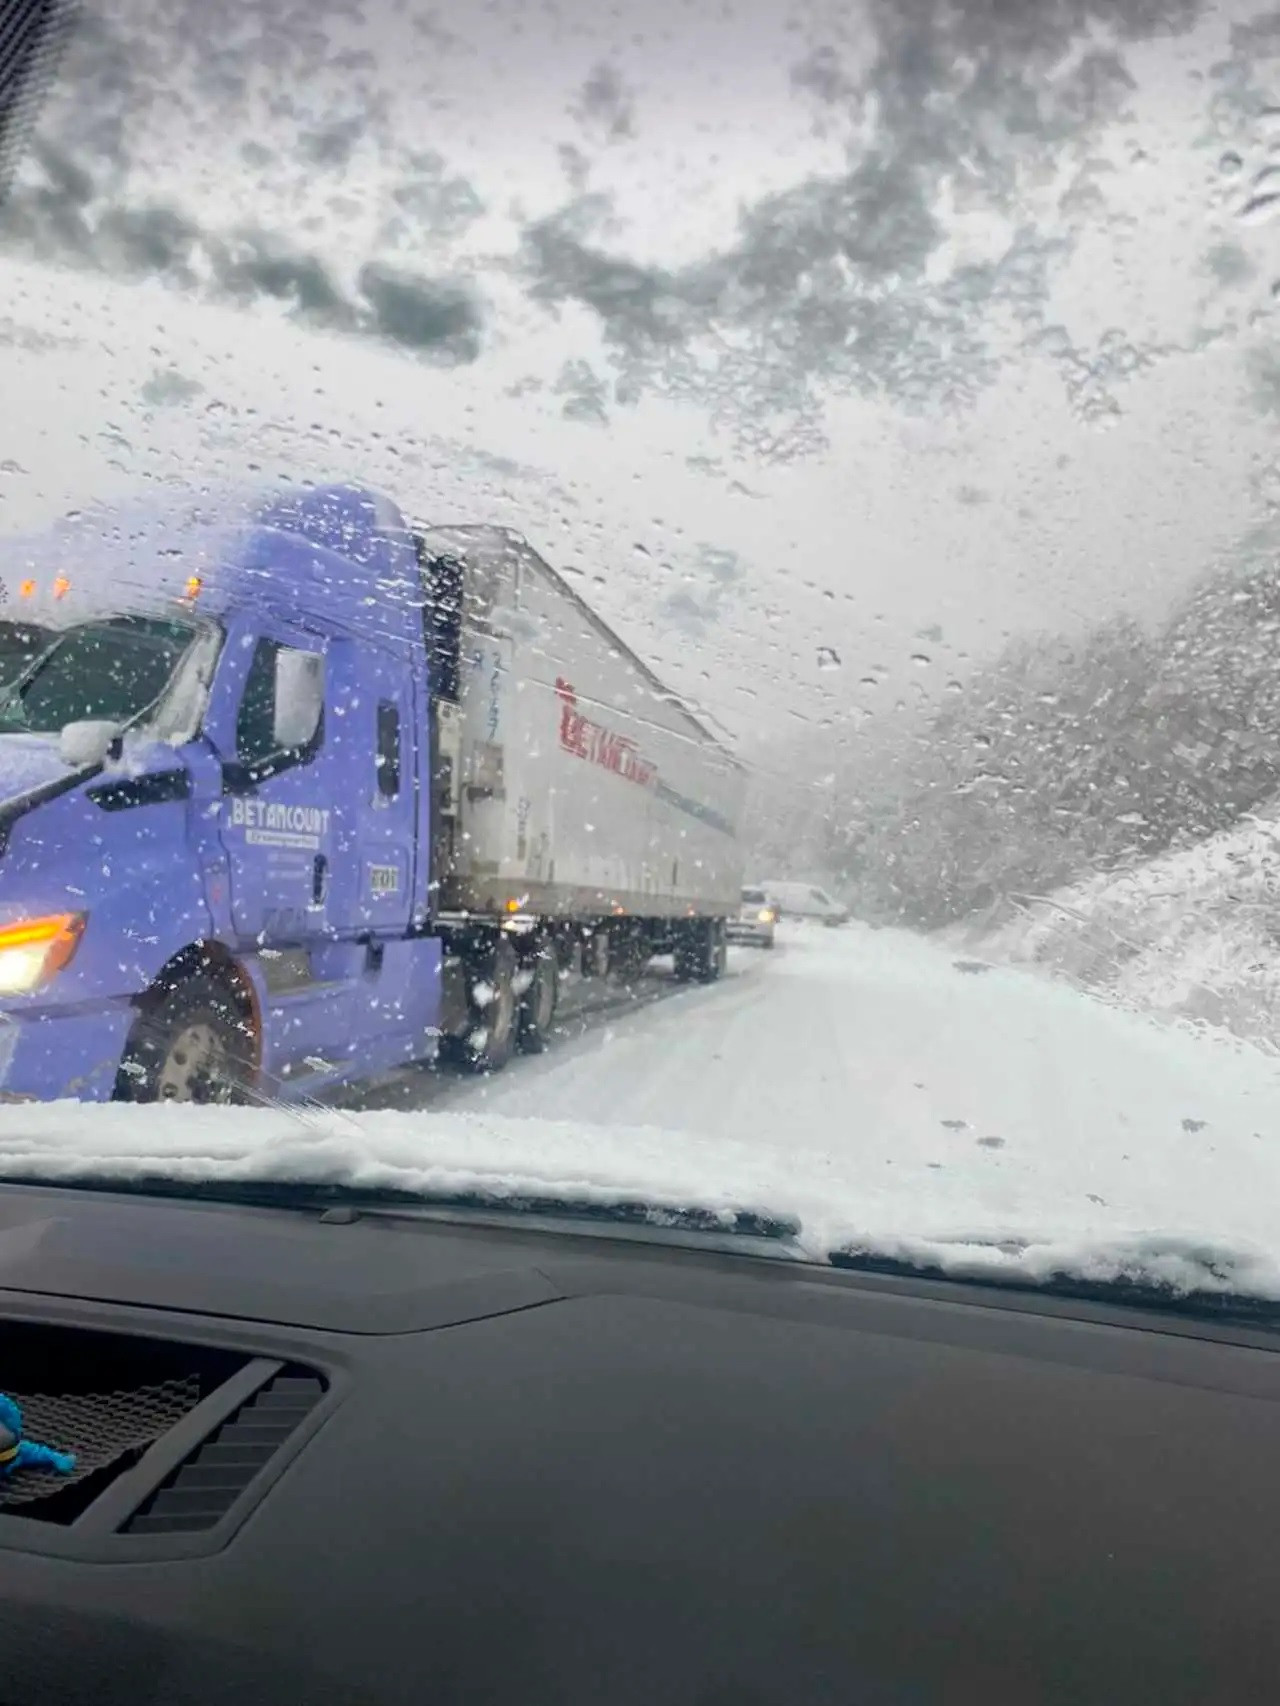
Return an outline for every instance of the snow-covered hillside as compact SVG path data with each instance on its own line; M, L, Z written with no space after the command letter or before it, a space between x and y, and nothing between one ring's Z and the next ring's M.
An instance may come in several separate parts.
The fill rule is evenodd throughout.
M1269 1048L1280 1049L1280 808L1273 809L1196 845L1119 872L1101 873L1036 901L1010 902L999 921L979 920L948 934L989 958L1045 968L1087 988L1161 1016L1224 1028Z

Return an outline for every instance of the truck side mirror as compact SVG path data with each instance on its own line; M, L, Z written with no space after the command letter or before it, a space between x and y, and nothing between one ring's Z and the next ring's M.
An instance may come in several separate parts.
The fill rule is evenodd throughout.
M324 686L324 660L322 654L283 647L276 655L273 718L273 738L278 751L289 751L304 746L315 734L323 708Z
M61 761L68 766L77 768L101 764L109 757L119 757L122 745L122 731L116 723L103 720L79 720L66 725L60 730L58 750Z

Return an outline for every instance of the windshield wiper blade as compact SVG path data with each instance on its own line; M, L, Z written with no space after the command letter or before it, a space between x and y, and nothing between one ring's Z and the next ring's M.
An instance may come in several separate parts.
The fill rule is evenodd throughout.
M358 1187L339 1182L275 1179L183 1179L165 1175L76 1174L72 1176L42 1175L0 1176L0 1185L18 1185L232 1204L326 1214L331 1219L354 1219L363 1214L455 1211L467 1215L567 1220L642 1227L657 1231L788 1241L798 1236L801 1222L792 1217L748 1209L725 1211L634 1196L590 1200L546 1194L494 1192L479 1188L463 1191L413 1191L381 1186Z

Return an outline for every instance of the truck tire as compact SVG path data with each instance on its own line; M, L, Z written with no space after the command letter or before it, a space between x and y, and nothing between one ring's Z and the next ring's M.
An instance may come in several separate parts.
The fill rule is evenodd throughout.
M468 1032L459 1040L458 1061L469 1073L484 1074L499 1071L508 1063L515 1046L519 1020L519 999L515 987L517 962L515 950L507 937L499 937L491 946L476 949L469 967L468 984L472 1021Z
M169 1101L224 1104L247 1102L252 1078L252 1034L247 1020L227 984L207 973L195 973L162 992L135 1020L117 1076L113 1099L136 1102Z
M543 1052L548 1045L552 1025L558 1003L559 975L554 949L548 944L543 944L524 968L532 973L532 979L521 997L518 1020L518 1046L523 1053L536 1054Z
M652 958L652 940L647 926L637 921L633 921L614 932L610 944L610 971L627 987L633 986L644 974Z
M683 925L674 952L675 974L678 981L713 982L721 976L727 965L727 937L723 919L698 919Z
M697 979L697 941L692 927L686 926L679 931L673 946L674 977L680 982L689 982Z

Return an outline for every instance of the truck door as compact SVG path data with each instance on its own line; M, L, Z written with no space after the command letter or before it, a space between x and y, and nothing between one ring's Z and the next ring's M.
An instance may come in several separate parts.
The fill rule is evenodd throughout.
M335 740L343 777L344 809L349 815L350 831L341 882L344 930L385 936L403 933L409 925L413 901L417 807L417 769L415 764L413 679L407 662L375 647L361 647L358 657L349 642L338 642L332 647L335 679L342 702L341 713L335 720Z
M232 920L238 937L265 943L302 941L340 931L343 922L333 882L334 870L341 868L346 834L340 754L333 736L337 710L325 642L315 636L283 629L239 638L248 662L220 719L217 744L223 760L224 792L222 820Z

